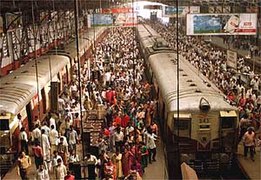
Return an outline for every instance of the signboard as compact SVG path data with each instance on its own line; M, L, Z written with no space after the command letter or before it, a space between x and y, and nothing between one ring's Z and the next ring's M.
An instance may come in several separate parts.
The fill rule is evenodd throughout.
M164 6L163 9L163 16L168 17L176 17L176 13L178 10L178 16L180 17L184 17L187 15L185 14L192 13L200 13L200 7L198 6L179 6L178 9L174 6Z
M208 9L209 7L208 12L211 13L231 13L231 6L209 6Z
M253 13L244 13L238 14L240 13L236 14L187 14L187 35L256 35L257 31L257 14Z
M227 50L227 66L231 67L235 69L237 69L237 52L231 51L232 50Z
M88 15L90 16L91 24L93 26L97 26L112 25L113 23L113 19L112 14L90 14L92 15Z

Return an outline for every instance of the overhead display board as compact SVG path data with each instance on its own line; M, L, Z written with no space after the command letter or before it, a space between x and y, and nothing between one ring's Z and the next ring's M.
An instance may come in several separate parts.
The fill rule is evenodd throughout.
M256 35L257 31L257 14L255 13L234 13L232 14L187 14L187 35Z
M192 13L200 13L200 6L180 6L177 8L174 6L164 6L163 9L163 16L168 17L176 17L176 13L178 10L178 16L180 17L184 17L187 15L185 14Z

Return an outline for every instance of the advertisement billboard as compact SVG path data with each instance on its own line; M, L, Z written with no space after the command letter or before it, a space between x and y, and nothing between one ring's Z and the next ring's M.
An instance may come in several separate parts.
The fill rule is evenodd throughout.
M164 6L163 9L163 16L168 17L176 17L176 13L178 10L178 16L180 17L184 17L187 15L185 14L192 13L200 13L200 7L198 6L179 6L178 9L174 6Z
M113 23L113 18L111 14L90 14L92 15L88 15L90 16L91 26L101 26L112 25Z
M257 31L257 14L255 13L244 13L238 14L240 13L236 14L187 14L187 35L256 35Z

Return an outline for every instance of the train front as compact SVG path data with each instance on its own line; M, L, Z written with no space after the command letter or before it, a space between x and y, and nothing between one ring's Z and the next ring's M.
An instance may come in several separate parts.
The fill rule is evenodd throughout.
M218 98L214 96L207 99L201 97L198 109L180 112L179 121L177 118L177 113L174 113L174 137L175 141L178 141L177 148L179 153L180 163L185 162L198 172L224 171L225 170L230 169L235 153L237 150L237 139L238 135L237 131L238 125L238 117L237 110Z
M3 172L9 170L13 162L14 154L11 150L11 136L10 132L9 123L11 119L11 115L7 113L3 113L3 111L0 115L0 153L0 170Z

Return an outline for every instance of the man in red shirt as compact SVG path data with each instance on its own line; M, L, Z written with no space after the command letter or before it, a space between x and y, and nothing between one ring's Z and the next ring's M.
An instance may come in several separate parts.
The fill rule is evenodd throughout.
M122 119L121 118L118 114L115 114L113 121L117 127L119 125L120 127Z
M37 169L39 169L40 166L43 162L43 156L42 147L40 145L39 141L35 141L35 146L32 148L35 159L35 164Z
M75 180L75 176L71 174L71 173L68 169L67 174L64 179L67 180Z
M128 116L126 112L124 112L121 122L121 126L124 128L128 127L127 126L129 121L130 121L130 117Z

